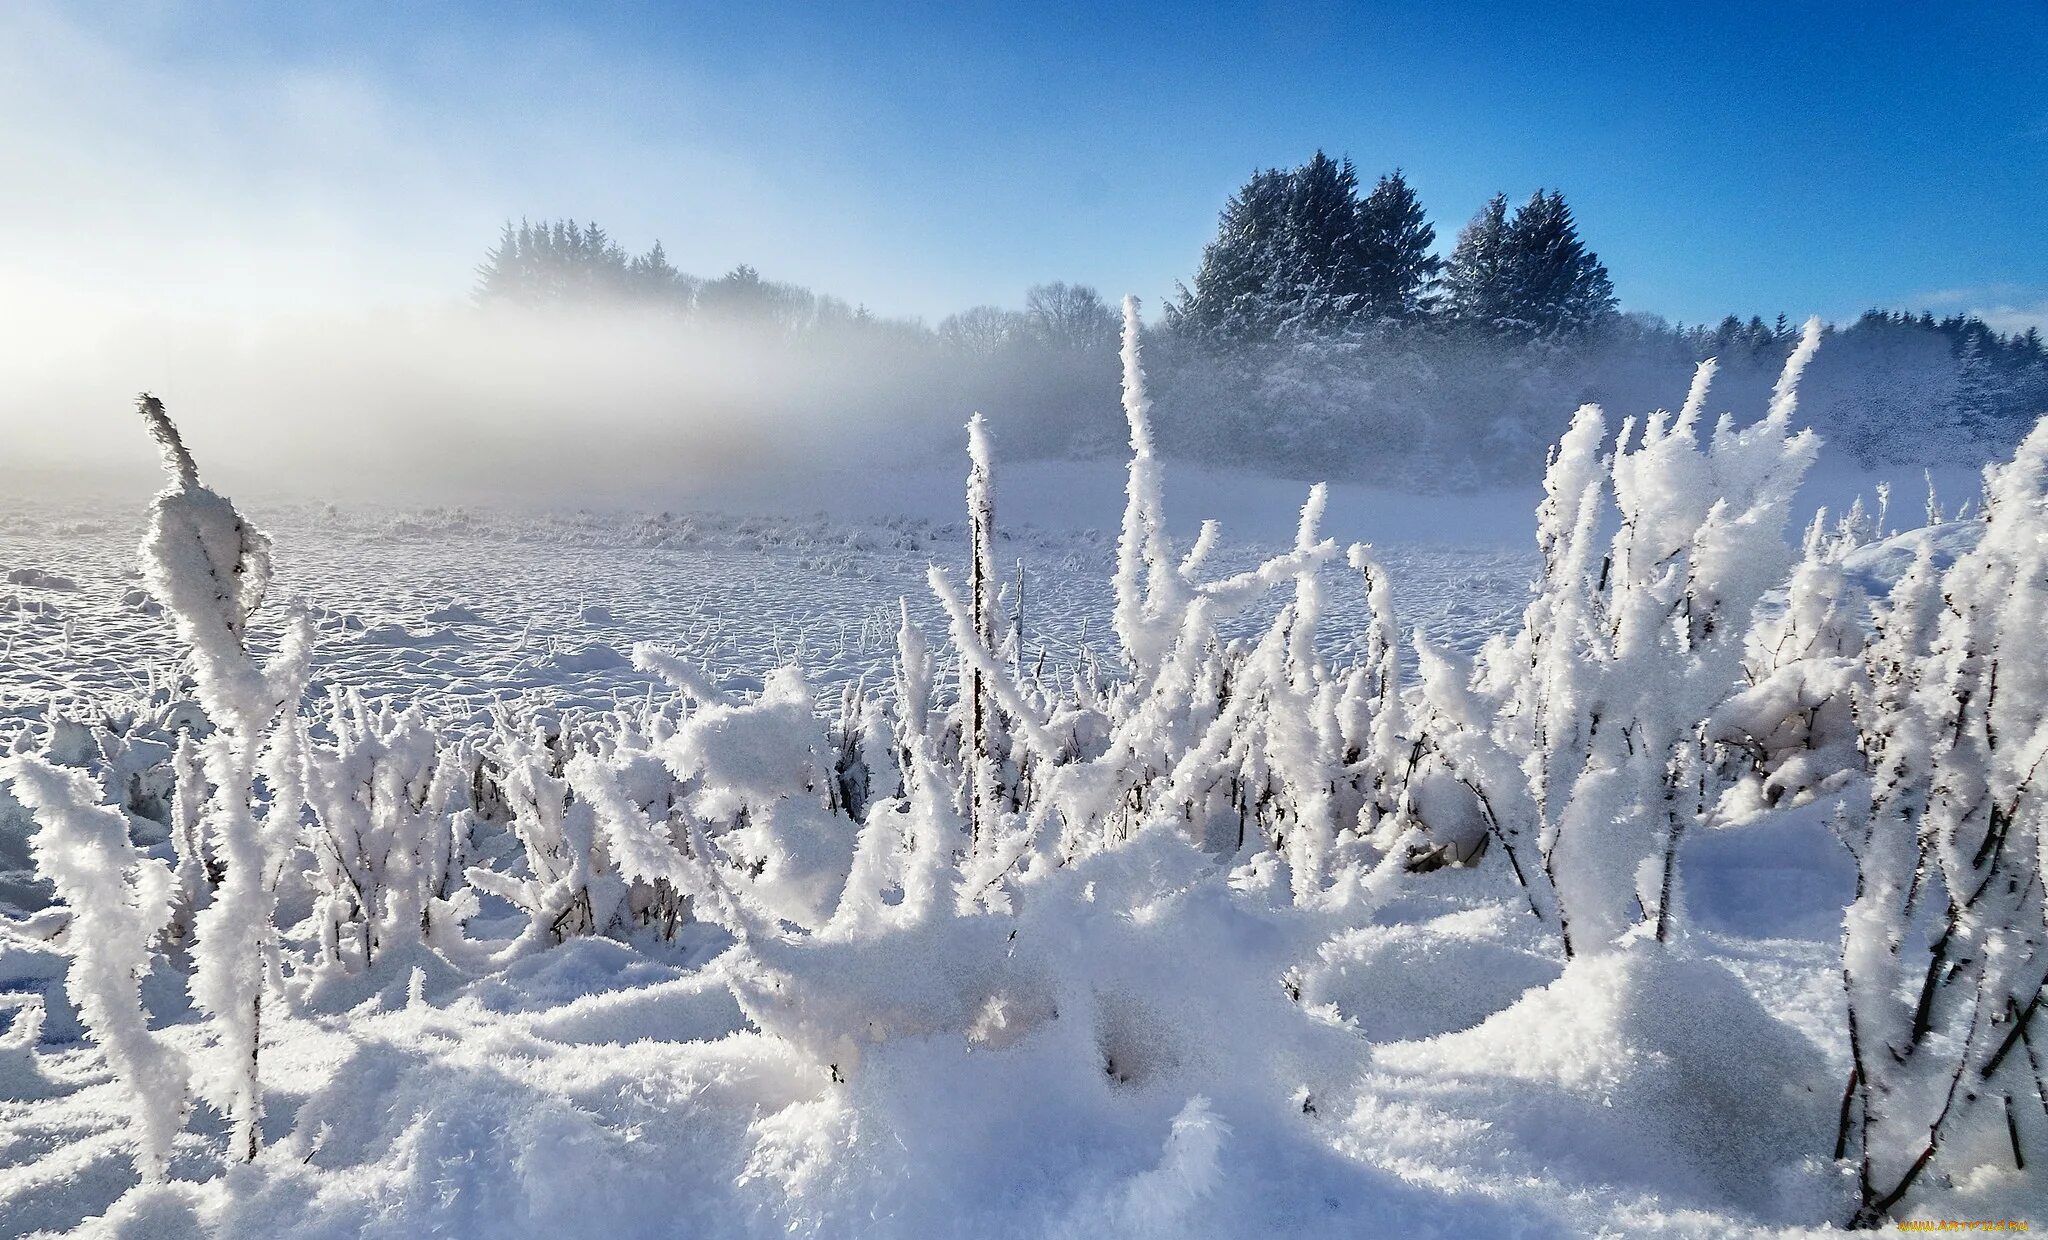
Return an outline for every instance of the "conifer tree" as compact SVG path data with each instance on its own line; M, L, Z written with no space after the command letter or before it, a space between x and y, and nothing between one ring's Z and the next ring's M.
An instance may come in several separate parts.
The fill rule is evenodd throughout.
M1320 150L1291 175L1286 220L1286 245L1280 249L1278 270L1268 273L1268 294L1277 305L1279 333L1288 335L1317 334L1348 325L1362 309L1366 296L1366 269L1355 171L1349 159L1333 160Z
M1167 305L1167 319L1177 330L1223 342L1270 336L1278 325L1271 297L1271 274L1280 268L1288 242L1291 174L1277 169L1258 170L1224 205L1215 239L1205 248L1192 288L1182 285L1178 302Z
M1420 200L1399 169L1383 176L1359 204L1357 212L1365 316L1378 320L1413 321L1425 314L1443 261L1430 252L1437 234L1427 221Z
M669 305L686 310L694 294L694 282L669 263L662 243L657 239L646 253L632 259L627 268L627 283L636 297L652 303Z
M1443 285L1445 314L1459 324L1490 330L1496 328L1509 314L1509 247L1506 195L1496 194L1462 230L1445 270Z
M1997 389L1999 380L1987 352L1984 332L1973 332L1965 337L1955 352L1957 380L1953 421L1967 434L1975 440L1988 441L1994 437L2001 402Z
M1541 339L1581 334L1609 318L1616 309L1611 281L1604 266L1579 238L1574 216L1559 192L1538 190L1517 212L1507 231L1511 306L1515 333Z
M527 287L532 227L523 219L517 228L508 220L503 226L499 243L487 251L484 260L476 269L479 280L474 293L480 302L507 301L525 301L530 293Z

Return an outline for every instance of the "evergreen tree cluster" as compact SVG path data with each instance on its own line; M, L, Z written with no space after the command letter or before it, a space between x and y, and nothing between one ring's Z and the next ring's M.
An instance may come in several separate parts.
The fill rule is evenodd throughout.
M1206 248L1192 288L1182 286L1178 300L1168 305L1169 324L1178 332L1222 342L1253 341L1325 336L1380 324L1414 322L1430 313L1441 261L1431 251L1436 237L1414 192L1399 170L1388 173L1362 196L1354 165L1319 152L1293 171L1260 170L1226 202L1216 239Z
M527 305L583 305L629 298L655 304L687 304L698 284L672 267L659 240L643 255L631 257L595 222L584 224L568 219L533 224L523 218L517 226L506 222L498 244L490 249L478 270L477 297L482 302L509 302Z
M1510 215L1504 195L1494 197L1463 230L1447 262L1433 254L1436 235L1413 188L1396 168L1363 193L1353 164L1318 151L1297 169L1257 171L1225 204L1215 239L1206 247L1193 281L1168 308L1169 324L1180 334L1223 345L1354 337L1431 325L1454 325L1516 340L1555 339L1585 334L1615 314L1615 297L1605 268L1579 238L1575 218L1560 192L1539 190Z
M676 270L658 239L646 252L632 257L596 222L581 224L571 219L535 223L522 219L517 225L505 224L498 244L489 249L477 270L476 298L480 304L538 308L592 308L602 306L635 306L742 329L770 329L792 335L821 328L874 323L874 317L864 308L791 284L764 279L756 268L742 263L718 278L704 279Z
M1617 303L1607 269L1579 238L1573 214L1559 191L1538 190L1509 217L1505 195L1494 196L1461 232L1445 270L1438 309L1450 322L1515 339L1553 339L1583 336L1613 317Z

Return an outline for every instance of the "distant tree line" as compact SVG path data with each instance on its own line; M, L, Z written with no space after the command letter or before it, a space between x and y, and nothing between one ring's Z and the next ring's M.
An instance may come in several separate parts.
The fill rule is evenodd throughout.
M603 309L651 314L673 320L677 330L733 338L750 346L732 353L733 367L772 365L836 372L861 390L846 403L849 408L884 408L940 426L956 426L964 410L981 409L1003 426L1008 450L1024 454L1059 455L1109 448L1121 423L1117 400L1119 314L1090 286L1054 281L1027 289L1021 310L982 304L946 317L935 328L915 320L879 316L860 306L792 284L765 279L745 264L709 279L676 270L658 240L642 255L629 255L594 221L509 222L477 268L476 299L487 308L572 313ZM876 386L892 382L895 390L876 394Z
M1205 460L1235 459L1284 474L1372 476L1383 472L1452 489L1533 474L1573 409L1590 400L1630 414L1676 403L1698 360L1721 358L1716 407L1758 408L1798 332L1784 315L1688 326L1618 309L1611 279L1560 191L1539 189L1516 207L1497 194L1462 229L1445 257L1419 197L1399 169L1363 189L1353 164L1318 152L1297 168L1257 170L1227 201L1190 281L1168 300L1148 358L1161 405L1157 428L1164 450ZM1116 442L1117 313L1091 286L1061 281L1031 287L1019 308L978 305L927 326L764 277L747 265L708 280L675 269L660 243L631 256L595 222L508 223L478 269L480 303L528 308L630 307L673 318L683 330L738 332L817 352L820 367L859 353L866 373L894 373L900 390L877 403L929 414L937 424L976 407L988 414L1012 451L1050 455L1093 454ZM2004 452L2048 406L2048 353L2037 330L2001 334L1976 317L1874 311L1835 329L1806 380L1801 413L1835 446L1870 464L1948 462Z
M535 224L525 220L507 225L478 268L477 298L482 303L535 307L582 308L601 306L636 306L743 328L767 328L789 333L875 321L866 309L792 284L765 280L755 268L742 264L718 278L704 279L680 271L671 264L659 239L644 253L632 257L598 224L563 219Z

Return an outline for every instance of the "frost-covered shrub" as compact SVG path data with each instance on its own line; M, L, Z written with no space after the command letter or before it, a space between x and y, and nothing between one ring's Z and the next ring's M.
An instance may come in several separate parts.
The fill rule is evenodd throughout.
M715 840L732 863L747 873L747 890L773 915L802 927L818 927L828 919L851 866L856 825L840 792L838 752L817 715L812 694L799 668L787 666L770 673L760 693L751 702L733 703L718 697L702 700L656 752L685 790L678 809Z
M1857 896L1848 910L1843 949L1853 1067L1843 1101L1837 1156L1857 1159L1861 1225L1878 1226L1945 1156L1967 1166L2004 1155L2023 1167L2048 1144L2048 1054L2037 1019L2048 974L2048 798L2040 782L2048 741L2048 507L2048 420L2042 421L2011 463L1990 469L1980 539L1974 549L1938 574L1925 548L1881 609L1859 718L1873 769L1869 802L1843 832L1858 865Z
M388 956L409 964L426 942L450 939L468 909L458 894L475 816L468 802L473 781L469 756L461 746L445 744L419 710L366 709L358 697L335 694L330 717L331 744L313 748L300 730L292 748L304 757L304 798L311 811L311 846L320 890L317 937L322 959L349 970L369 969Z
M823 720L801 670L792 665L774 671L751 700L730 699L688 662L649 645L634 654L639 667L668 681L678 694L666 709L635 718L615 717L577 734L502 721L483 753L483 799L500 808L523 853L514 870L473 863L466 872L471 886L519 907L529 921L520 947L542 946L589 934L629 936L650 925L669 938L690 918L701 881L681 879L650 858L664 850L711 859L709 840L717 840L716 860L768 915L813 928L827 919L851 864L859 808L871 804L873 770L893 766L884 722L859 692L845 694L837 720Z
M1539 915L1554 923L1567 954L1605 951L1640 924L1661 940L1669 934L1679 843L1712 811L1717 758L1704 721L1734 692L1743 672L1745 640L1764 594L1783 579L1789 560L1782 536L1793 493L1819 447L1812 433L1791 429L1798 377L1820 342L1817 320L1788 362L1765 418L1741 430L1726 416L1704 434L1701 423L1714 365L1703 363L1680 414L1624 422L1610 455L1601 455L1606 426L1597 408L1583 407L1551 458L1539 519L1540 577L1519 634L1490 642L1471 676L1441 660L1425 668L1423 683L1432 718L1457 736L1438 735L1434 745L1476 796Z
M478 865L467 866L466 879L477 891L509 901L527 917L528 926L518 943L521 948L556 944L581 935L610 933L619 922L627 887L614 866L588 803L573 801L565 772L569 759L567 738L502 721L485 754L497 800L510 815L510 828L522 847L524 875Z
M1804 539L1802 556L1786 588L1782 613L1761 617L1748 634L1744 670L1748 686L1717 707L1708 723L1707 740L1741 754L1738 783L1721 812L1737 818L1777 804L1802 802L1837 790L1862 772L1855 706L1867 683L1864 666L1866 599L1845 573L1841 560L1861 539L1854 513L1830 536L1824 511L1816 515Z

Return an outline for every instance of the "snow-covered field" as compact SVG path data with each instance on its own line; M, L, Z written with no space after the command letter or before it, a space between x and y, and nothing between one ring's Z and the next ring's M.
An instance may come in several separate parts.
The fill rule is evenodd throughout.
M1197 537L1180 520L1240 503L1208 473L1165 519L1130 310L1125 376L1135 452L1120 523L1067 494L1052 469L1005 471L980 442L962 517L940 517L927 479L860 513L525 514L230 505L167 443L172 484L147 511L13 500L0 539L9 795L0 805L0 1235L459 1236L1796 1235L1878 1217L2042 1221L2048 1135L2037 997L2048 966L2035 764L2048 745L2040 648L2048 590L2048 431L1999 477L1991 519L1820 523L1798 547L1794 496L1815 449L1789 423L1798 358L1769 414L1740 431L1658 419L1617 453L1608 425L1584 414L1560 449L1533 536L1430 519L1430 503L1317 493L1299 519Z
M902 600L934 631L943 624L925 581L927 565L965 562L965 524L920 514L920 509L959 508L958 480L915 476L898 513L857 515L691 512L513 514L488 510L381 511L324 507L243 505L278 544L277 597L306 599L321 633L318 680L472 719L498 702L601 708L644 696L657 679L632 667L633 644L655 641L698 660L729 688L758 688L763 671L793 657L820 688L862 678L887 681ZM0 647L7 651L0 688L0 730L41 717L49 700L136 692L180 656L176 636L142 586L136 560L145 496L118 511L104 501L0 502ZM1007 610L1021 569L1030 655L1069 668L1093 645L1108 656L1115 527L1019 525L998 535ZM1380 553L1400 584L1404 617L1446 645L1469 652L1519 614L1535 557L1530 549L1418 538L1412 534ZM1254 540L1221 550L1218 563L1248 567L1274 548ZM1355 576L1330 574L1339 608L1359 602ZM1242 635L1270 618L1270 605L1234 627ZM259 642L274 631L278 608L257 621ZM1327 638L1338 646L1358 635L1337 624Z

